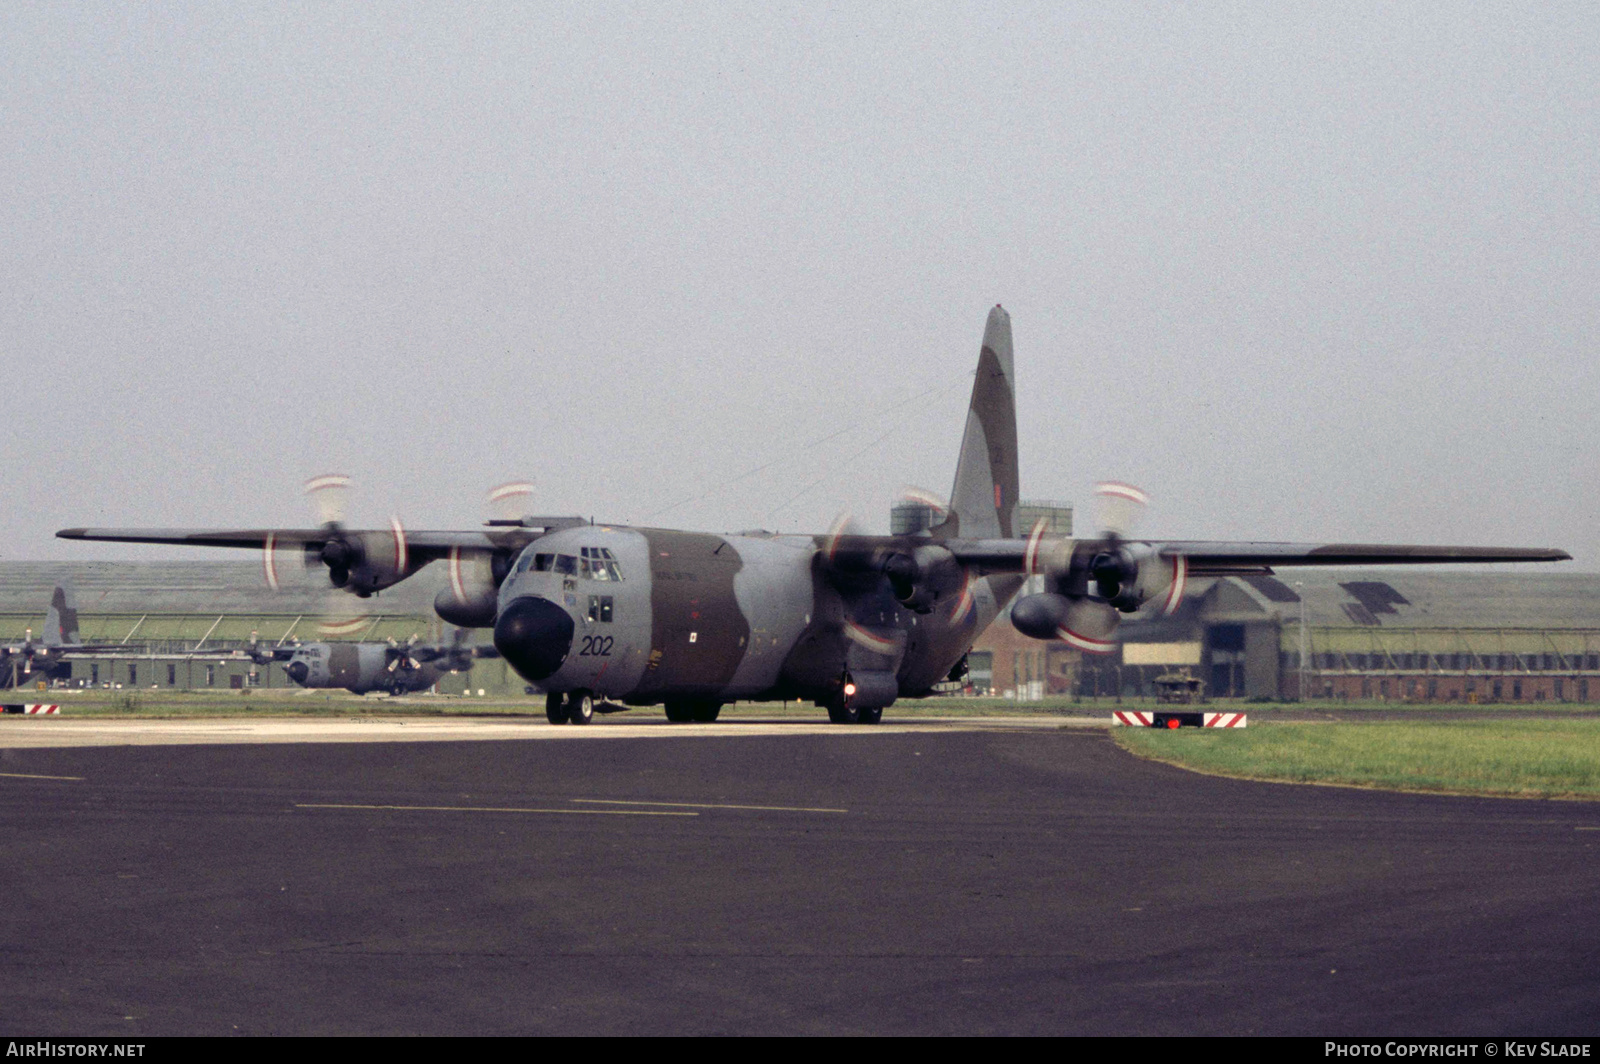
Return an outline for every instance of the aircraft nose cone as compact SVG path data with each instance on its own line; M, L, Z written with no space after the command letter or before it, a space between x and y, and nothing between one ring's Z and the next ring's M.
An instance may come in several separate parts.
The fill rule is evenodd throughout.
M536 597L523 597L514 600L500 614L494 629L494 645L503 657L526 679L537 682L550 676L559 668L570 650L575 629L574 622L566 611L551 601Z
M304 684L309 674L308 666L302 661L293 661L286 668L286 672L292 681L298 684Z

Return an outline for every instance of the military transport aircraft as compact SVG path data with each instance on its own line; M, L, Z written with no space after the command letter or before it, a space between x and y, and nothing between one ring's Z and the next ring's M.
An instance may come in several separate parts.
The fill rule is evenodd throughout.
M63 678L68 675L66 658L70 655L136 649L119 644L80 644L77 614L70 585L62 584L54 588L40 640L35 641L29 629L22 643L0 646L0 688L15 688L32 679L46 679Z
M717 534L593 524L574 518L500 519L481 531L406 532L396 520L388 531L349 531L336 519L315 530L67 529L57 535L74 539L259 548L270 575L275 548L292 545L327 567L331 583L363 596L393 585L435 559L448 562L451 582L434 603L439 616L459 626L494 626L494 644L520 674L546 692L551 722L589 723L597 696L635 706L662 704L671 721L712 721L731 700L811 700L839 723L875 723L897 698L923 696L959 672L972 643L1032 575L1042 576L1046 590L1018 599L1011 611L1014 627L1034 638L1063 640L1086 652L1110 652L1120 617L1144 608L1172 612L1193 577L1271 572L1273 567L1564 560L1570 555L1551 549L1135 540L1128 536L1146 497L1128 485L1104 484L1097 490L1106 514L1098 537L1067 539L1012 527L1019 487L1010 315L997 305L988 316L951 497L942 521L914 535L858 535L842 522L825 535Z
M453 643L438 645L418 645L414 640L406 643L348 642L333 641L263 647L253 643L245 653L258 665L284 661L286 673L295 684L310 689L342 688L356 694L378 691L394 695L430 689L447 672L466 671L475 659L500 656L493 647L466 645L464 629L457 629Z

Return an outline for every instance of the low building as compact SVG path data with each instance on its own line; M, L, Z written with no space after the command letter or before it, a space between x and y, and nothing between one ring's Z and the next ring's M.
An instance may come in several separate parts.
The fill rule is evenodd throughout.
M441 566L431 566L393 588L362 601L332 590L318 569L301 574L280 565L280 591L266 588L260 563L231 560L182 562L0 562L0 640L13 643L41 632L53 588L64 583L73 589L83 643L126 644L128 653L106 652L69 658L70 674L55 682L100 688L206 690L295 687L280 663L258 665L244 654L255 640L266 646L328 639L317 628L329 605L359 608L368 618L361 628L337 638L342 641L441 642L453 633L433 612L432 603L446 576ZM477 660L469 671L445 676L438 685L441 693L523 694L524 682L501 660ZM473 640L488 643L487 630ZM30 688L44 681L29 677Z
M1186 670L1204 681L1207 698L1297 699L1301 696L1350 700L1453 701L1467 703L1600 701L1600 576L1526 569L1485 572L1394 567L1377 569L1320 569L1193 581L1180 611L1170 618L1133 618L1123 623L1118 653L1084 657L1064 646L1020 637L1004 614L980 640L974 654L989 653L995 687L1003 690L1042 676L1050 693L1152 697L1155 676Z

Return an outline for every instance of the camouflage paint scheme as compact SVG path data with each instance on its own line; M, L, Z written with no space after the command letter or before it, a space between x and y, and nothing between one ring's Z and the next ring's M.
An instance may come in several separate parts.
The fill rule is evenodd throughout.
M0 646L0 687L13 688L30 681L69 678L71 673L68 659L71 655L130 649L120 644L84 644L79 641L79 622L71 585L63 584L54 588L40 639L36 642L30 638L21 644Z
M394 659L391 646L383 643L322 642L302 645L295 648L285 667L290 679L302 687L318 689L342 688L357 694L379 691L396 694L425 690L433 686L443 673L437 666L427 663L408 664L403 662L391 669L391 663Z
M918 610L901 603L880 571L883 558L974 536L1009 538L1019 491L1010 315L996 305L986 326L947 520L929 531L903 537L745 534L728 536L657 529L589 526L562 529L533 541L500 587L498 617L507 618L534 601L550 603L572 619L572 640L552 672L553 655L536 662L519 653L514 625L497 624L496 644L513 667L548 693L581 692L634 705L683 703L713 706L735 700L811 700L842 720L859 711L880 710L900 697L924 696L959 667L971 646L1025 579L1015 571L991 574L960 570ZM532 568L528 560L538 554L582 555L585 548L610 550L623 579L602 581ZM592 618L588 599L601 594L613 599L610 621Z

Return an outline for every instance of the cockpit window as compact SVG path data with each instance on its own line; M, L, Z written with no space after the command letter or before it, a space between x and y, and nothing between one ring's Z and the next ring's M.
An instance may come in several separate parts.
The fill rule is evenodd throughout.
M555 572L567 575L576 575L578 570L577 559L570 555L560 554L555 556Z
M612 552L609 548L585 547L581 549L582 576L599 581L620 581L622 577L621 572Z

